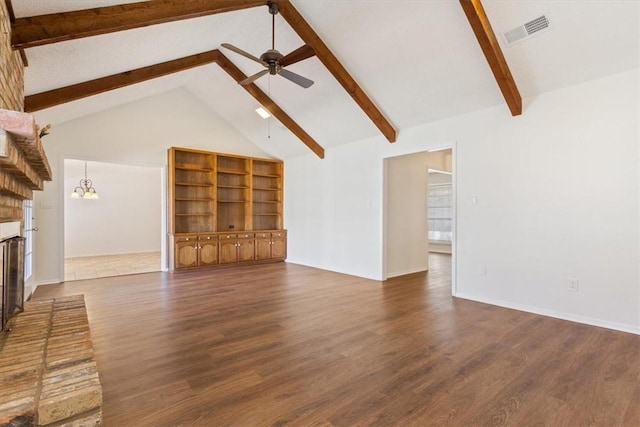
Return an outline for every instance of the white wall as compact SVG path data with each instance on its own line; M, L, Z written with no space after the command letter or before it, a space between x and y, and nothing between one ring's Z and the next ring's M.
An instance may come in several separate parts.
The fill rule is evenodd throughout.
M64 182L65 258L88 256L146 252L159 252L161 248L161 214L164 207L160 198L166 184L161 180L161 169L157 167L146 167L98 162L87 162L88 177L99 194L100 199L72 199L68 196L84 177L84 161L64 159Z
M430 153L423 152L415 154L395 157L386 159L387 193L385 198L386 212L386 246L387 262L386 277L392 277L428 270L428 256L429 246L427 236L427 166Z
M505 105L401 131L397 143L388 145L381 136L328 150L326 161L320 162L309 155L286 161L285 222L289 229L290 261L371 278L382 279L383 212L382 203L383 158L446 146L456 146L457 239L455 275L457 296L640 333L639 233L638 92L639 71L634 70L526 99L523 116L511 117ZM567 291L567 277L579 278L579 292Z
M64 188L63 159L68 158L143 166L163 167L166 172L167 149L172 146L199 148L207 150L263 157L269 157L238 133L185 89L181 88L53 127L50 134L43 139L43 144L52 168L54 180L45 184L44 192L35 192L35 210L39 231L36 235L35 247L36 255L35 275L37 284L57 283L63 280L64 233L64 199L68 196Z
M378 278L382 276L381 211L382 170L383 166L378 152L361 141L332 149L323 161L313 154L285 163L285 226L288 230L288 261L363 277Z

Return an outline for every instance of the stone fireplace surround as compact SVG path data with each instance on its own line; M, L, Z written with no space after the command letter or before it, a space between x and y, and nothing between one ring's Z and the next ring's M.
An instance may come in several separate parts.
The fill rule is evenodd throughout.
M101 425L102 392L95 360L84 299L81 295L48 300L25 302L25 312L19 314L8 323L9 331L0 334L0 426L25 426L76 427Z

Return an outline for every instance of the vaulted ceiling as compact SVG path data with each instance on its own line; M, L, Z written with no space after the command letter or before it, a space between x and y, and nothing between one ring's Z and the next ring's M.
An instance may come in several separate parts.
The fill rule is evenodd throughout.
M406 128L496 105L503 105L509 115L509 88L500 88L482 51L463 8L458 0L342 0L290 1L351 76L382 117L401 135ZM495 49L503 52L526 107L539 93L638 67L640 3L635 1L483 0L484 9L497 37ZM271 46L271 18L266 5L239 10L54 43L25 49L28 65L25 71L26 96L219 49L244 76L261 70L261 65L219 47L228 42L258 56ZM212 63L34 112L39 122L57 124L183 86L248 139L276 157L286 158L310 152L293 132L287 119L264 121L253 112L259 103L218 65ZM377 135L390 136L347 92L326 66L326 58L321 56L299 62L287 68L316 82L309 90L276 76L257 79L255 88L271 99L320 146L326 148ZM16 18L102 7L135 2L118 0L67 0L63 2L15 0L11 1ZM552 28L509 47L501 34L542 15L548 16ZM306 43L281 14L276 16L275 48L285 54ZM221 3L260 3L242 1Z

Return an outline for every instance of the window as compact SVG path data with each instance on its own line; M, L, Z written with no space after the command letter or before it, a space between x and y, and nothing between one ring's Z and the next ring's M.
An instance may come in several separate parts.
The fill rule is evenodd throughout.
M428 241L446 242L451 243L452 239L452 186L449 182L445 184L437 184L429 185L428 194Z
M24 278L25 282L32 276L33 259L32 255L33 249L33 233L34 229L33 207L33 200L25 200L23 204L24 235L25 239L25 247L24 270Z

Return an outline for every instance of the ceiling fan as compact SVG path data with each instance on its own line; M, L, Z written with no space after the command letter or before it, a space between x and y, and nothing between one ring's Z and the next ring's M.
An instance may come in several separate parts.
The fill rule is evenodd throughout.
M272 16L272 48L263 53L259 58L237 47L227 43L222 43L221 46L254 61L263 65L266 69L254 74L239 82L242 85L248 85L266 74L275 75L279 75L304 88L308 88L315 82L300 75L285 69L284 67L311 57L315 55L314 49L306 44L286 55L282 55L279 51L275 49L275 15L279 13L279 9L277 3L269 3L269 11Z

